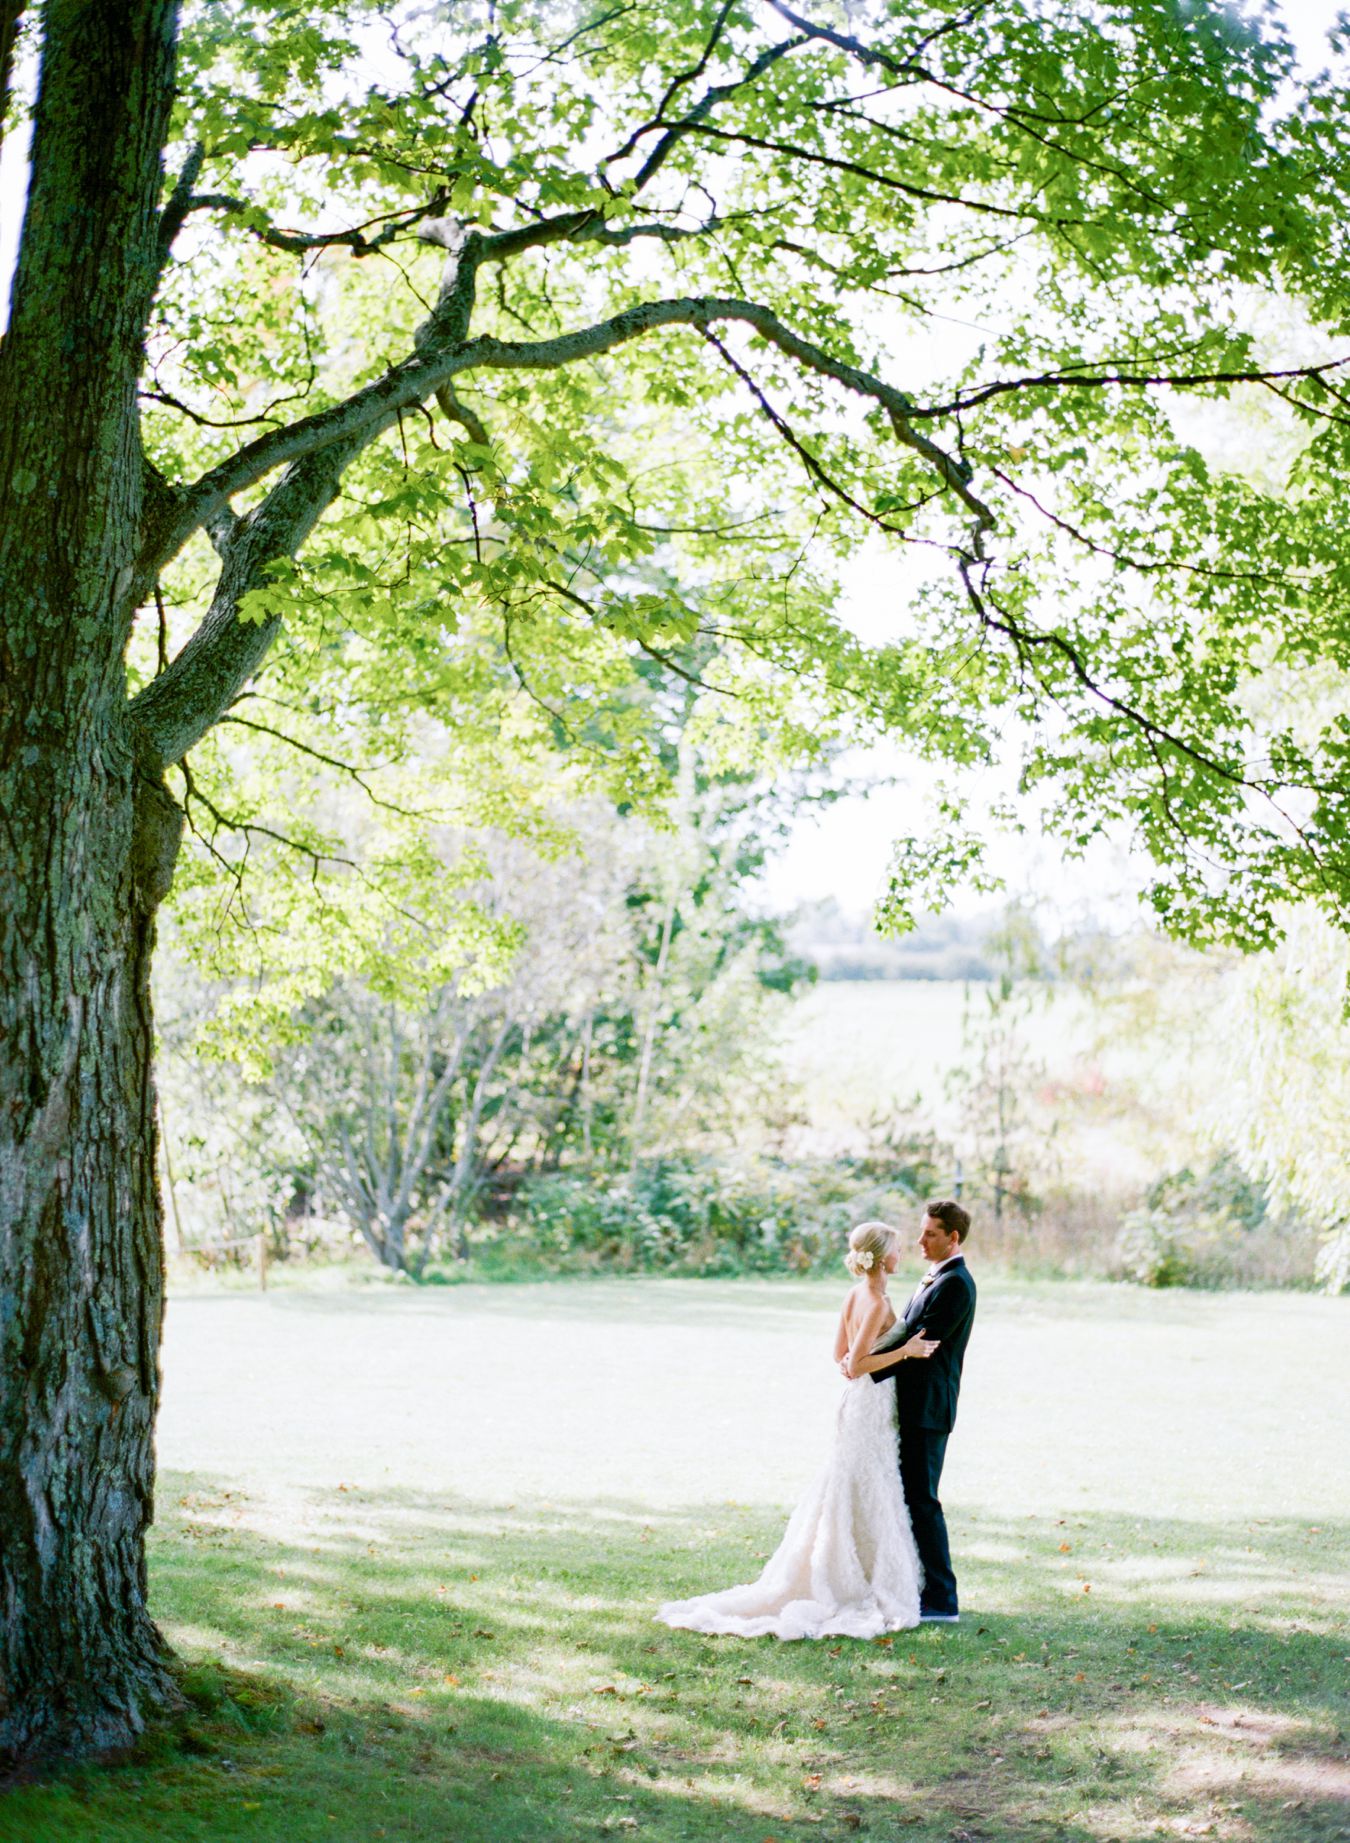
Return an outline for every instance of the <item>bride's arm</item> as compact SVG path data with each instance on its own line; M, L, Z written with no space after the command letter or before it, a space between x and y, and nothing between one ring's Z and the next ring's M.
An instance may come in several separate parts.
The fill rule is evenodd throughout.
M915 1299L906 1318L894 1326L890 1334L891 1346L863 1359L854 1370L854 1374L874 1374L889 1369L902 1360L929 1357L941 1344L943 1337L958 1328L960 1316L969 1310L966 1290L955 1281L944 1276L937 1281L926 1299Z
M929 1357L937 1347L937 1342L916 1333L898 1347L850 1357L850 1371L853 1376L872 1374L893 1366L903 1360Z

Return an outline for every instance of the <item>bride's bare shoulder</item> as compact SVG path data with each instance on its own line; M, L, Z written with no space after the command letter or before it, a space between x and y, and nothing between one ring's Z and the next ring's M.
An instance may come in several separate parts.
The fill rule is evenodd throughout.
M884 1301L878 1300L868 1287L865 1281L860 1280L846 1294L843 1307L843 1316L851 1323L859 1323L864 1320L880 1306L884 1309L889 1309Z

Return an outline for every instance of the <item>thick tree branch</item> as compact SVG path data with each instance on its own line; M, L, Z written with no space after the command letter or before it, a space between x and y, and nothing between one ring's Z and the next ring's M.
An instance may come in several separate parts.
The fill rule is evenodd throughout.
M637 240L650 239L674 243L705 235L731 220L715 216L698 225L680 226L649 222L611 227L597 209L587 209L542 219L537 222L483 236L477 258L479 265L506 261L526 251L562 242L593 242L612 247L623 247ZM427 240L441 240L434 236Z
M426 326L420 350L340 404L253 440L181 493L171 525L160 541L159 552L141 559L149 582L189 536L241 492L277 467L337 444L361 446L394 424L400 411L420 404L462 373L477 370L554 370L599 356L664 327L703 328L726 321L747 325L803 367L886 409L898 439L924 458L985 529L993 529L993 513L970 491L971 470L912 425L913 404L906 394L873 375L836 358L788 327L765 306L733 298L706 296L644 303L591 326L536 342L509 342L486 336L461 342L441 337L438 322L453 330L444 300ZM472 272L478 251L464 250L457 273ZM456 281L450 298L458 310L460 282Z
M228 533L221 525L214 533L224 561L210 610L202 623L170 665L131 701L131 713L165 764L176 762L223 716L266 655L281 624L277 615L255 622L238 618L242 597L265 584L268 564L294 554L337 493L343 469L366 442L362 436L335 443L294 463L259 507L238 521Z
M448 384L436 391L436 402L448 420L458 423L466 432L474 443L485 448L491 446L491 438L488 430L476 413L458 397Z
M187 150L182 167L160 218L158 263L161 272L167 262L174 242L192 205L192 191L205 160L205 149L202 143L194 142Z

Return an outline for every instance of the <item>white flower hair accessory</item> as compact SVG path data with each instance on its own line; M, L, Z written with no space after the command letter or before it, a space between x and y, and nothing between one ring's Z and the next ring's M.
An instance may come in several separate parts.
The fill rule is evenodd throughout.
M871 1250L862 1250L850 1249L845 1258L845 1264L847 1269L856 1276L860 1276L864 1273L870 1271L875 1263L875 1253Z

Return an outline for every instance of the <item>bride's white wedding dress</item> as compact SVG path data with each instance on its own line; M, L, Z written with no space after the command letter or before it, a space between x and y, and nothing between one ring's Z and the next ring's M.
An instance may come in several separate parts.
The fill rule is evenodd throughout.
M833 1450L825 1468L793 1512L780 1545L756 1581L659 1607L657 1618L672 1626L708 1633L790 1640L836 1636L870 1639L889 1631L918 1625L922 1573L898 1472L895 1390L862 1377L847 1383L839 1406Z

